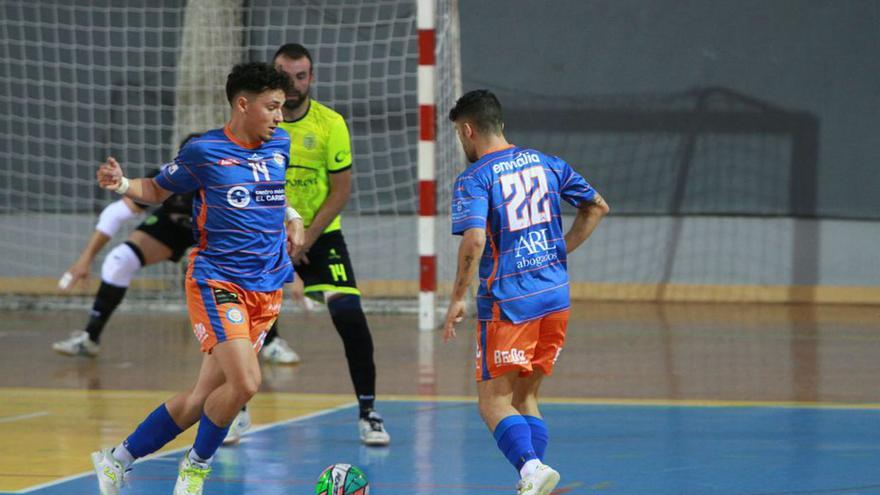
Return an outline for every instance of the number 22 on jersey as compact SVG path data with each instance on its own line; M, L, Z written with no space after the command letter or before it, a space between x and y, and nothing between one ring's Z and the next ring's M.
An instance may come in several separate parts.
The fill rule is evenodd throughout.
M515 231L523 229L533 225L549 222L552 216L549 199L547 198L548 188L546 173L542 166L536 166L501 176L502 193L506 201L507 217L510 231Z

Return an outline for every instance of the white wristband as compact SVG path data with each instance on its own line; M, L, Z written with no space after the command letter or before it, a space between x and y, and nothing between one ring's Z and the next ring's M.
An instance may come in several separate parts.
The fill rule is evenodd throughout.
M302 218L300 214L293 208L289 206L287 206L285 212L285 222L288 222L295 219L300 219Z
M73 279L73 275L69 272L66 271L59 280L58 284L58 288L62 290L67 290L70 286Z
M130 187L130 183L129 179L123 176L120 181L120 184L113 191L123 196L127 192Z

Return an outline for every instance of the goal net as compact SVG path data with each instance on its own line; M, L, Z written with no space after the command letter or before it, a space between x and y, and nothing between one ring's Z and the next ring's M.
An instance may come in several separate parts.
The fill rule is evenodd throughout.
M109 154L116 156L133 178L172 158L182 135L222 125L229 111L222 91L229 68L241 60L268 60L280 44L299 41L313 52L316 81L311 95L343 114L350 128L353 148L353 193L342 218L358 282L370 301L393 297L407 302L388 308L414 310L419 290L417 154L419 135L417 2L411 1L167 0L158 6L133 0L46 2L7 0L0 4L0 250L0 294L53 299L58 276L73 262L93 230L98 212L115 197L95 186L94 169ZM817 244L816 232L791 219L810 215L816 199L817 120L805 112L790 111L719 87L671 94L562 98L494 88L504 102L507 137L516 144L534 147L568 160L609 199L613 213L587 247L574 253L570 267L573 296L615 299L667 299L671 285L691 285L698 300L737 300L729 288L773 285L795 273L790 285L816 284L816 266L791 266L817 257L803 254ZM451 183L465 165L452 127L445 118L461 90L456 0L436 0L436 153L438 310L454 276L456 241L448 232ZM182 266L162 262L140 272L127 301L164 304L181 301ZM80 303L88 301L94 287L82 290ZM112 242L120 242L128 232L120 232ZM100 257L93 268L94 279L99 272Z
M350 127L353 149L353 193L342 218L359 283L368 295L411 299L413 310L418 289L418 255L416 250L418 109L417 94L418 39L416 1L382 0L283 1L279 0L171 0L156 5L132 0L49 2L10 0L0 5L0 242L0 293L19 296L57 296L57 278L76 258L92 232L100 209L117 198L95 186L94 170L108 154L117 157L129 177L138 177L173 157L180 139L190 133L221 126L229 114L224 92L226 74L236 62L269 59L281 44L298 41L312 51L316 81L311 95L342 114ZM459 90L457 19L453 0L436 0L438 118ZM139 272L126 300L164 303L180 301L183 266L162 262ZM454 135L442 121L438 127L438 190L446 191L456 168L461 166ZM86 302L96 280L77 297L57 300ZM101 256L92 268L93 279L99 279ZM110 242L121 242L137 221ZM438 242L448 244L448 230L437 236Z

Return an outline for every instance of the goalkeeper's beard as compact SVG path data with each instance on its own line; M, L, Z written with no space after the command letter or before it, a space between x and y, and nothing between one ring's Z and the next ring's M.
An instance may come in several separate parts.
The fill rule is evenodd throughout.
M304 93L296 93L296 99L289 98L285 99L283 106L286 110L293 111L298 109L308 100L309 96L309 92Z

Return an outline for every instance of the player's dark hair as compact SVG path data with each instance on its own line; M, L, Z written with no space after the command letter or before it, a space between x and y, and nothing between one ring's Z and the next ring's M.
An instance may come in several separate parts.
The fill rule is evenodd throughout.
M302 58L306 58L309 60L310 66L313 65L313 61L309 51L302 45L298 43L288 43L279 47L272 59L273 61L282 55L290 59L295 60Z
M234 97L241 92L245 91L259 94L268 90L286 90L289 85L289 79L287 75L281 71L275 69L272 65L260 62L253 62L239 64L235 66L227 77L226 88L227 100L232 103Z
M486 133L501 134L503 127L503 120L501 104L495 95L488 90L482 89L468 92L458 99L455 105L449 112L450 121L455 122L462 118L468 120L481 132Z

